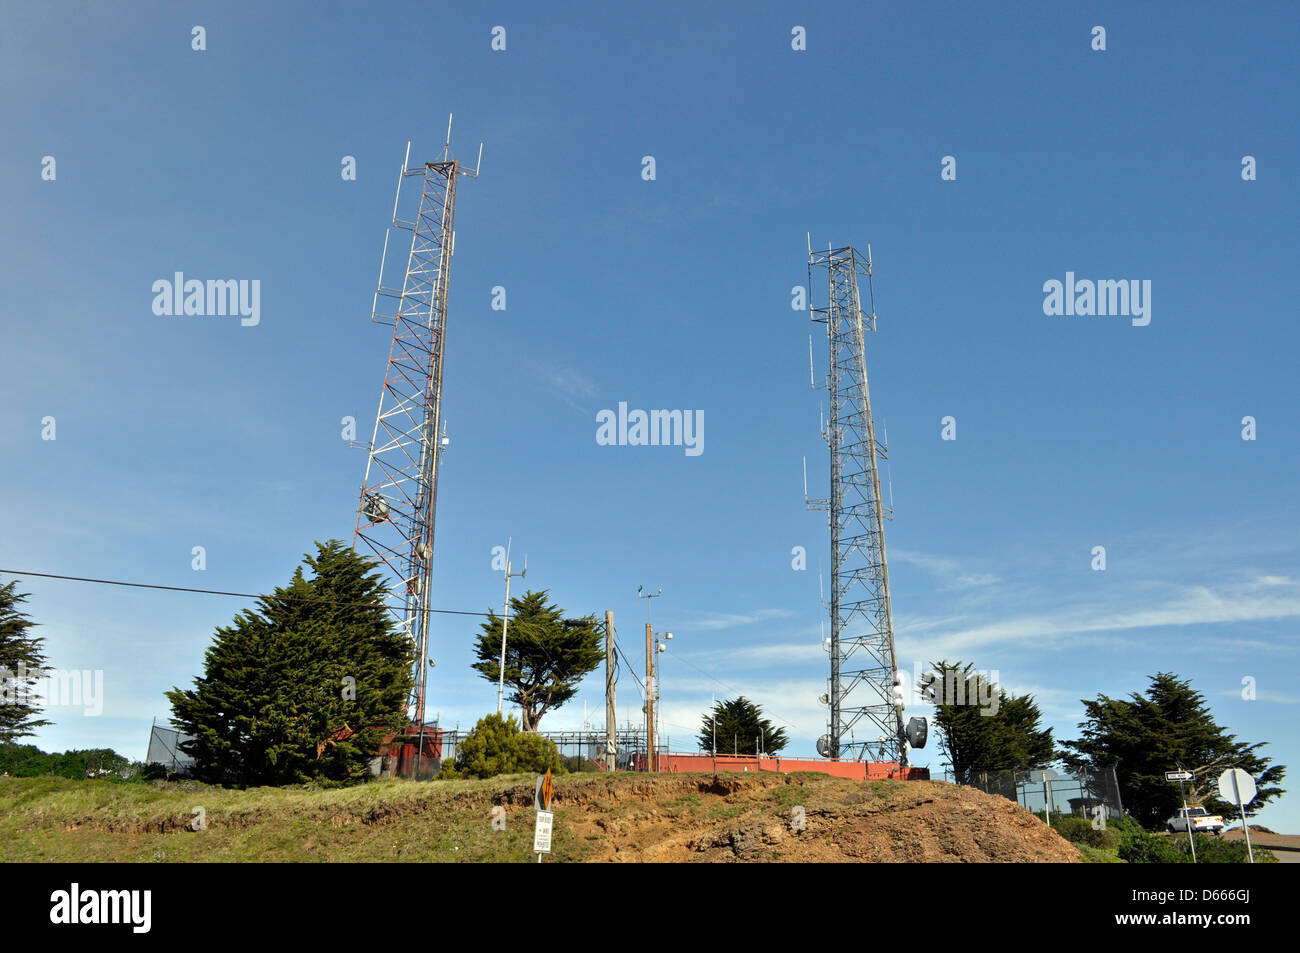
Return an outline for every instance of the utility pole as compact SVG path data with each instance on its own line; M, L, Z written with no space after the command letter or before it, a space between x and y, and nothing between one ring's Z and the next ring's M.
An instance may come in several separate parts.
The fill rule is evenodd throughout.
M506 556L505 581L505 600L503 608L502 627L502 639L499 672L498 706L497 713L499 717L502 713L504 672L508 618L510 605L509 601L510 581L513 575L523 579L526 575L526 557L523 571L519 574L512 574L509 556L512 539L509 537Z
M607 770L611 771L615 770L617 753L616 734L615 681L614 677L615 663L615 654L613 612L608 609L605 614L606 630L605 644L606 652L606 748Z
M655 768L654 706L654 668L653 641L651 623L647 622L645 627L646 645L646 719L647 741L647 770L653 772Z
M652 626L650 619L650 602L647 602L646 645L646 702L645 706L647 741L647 771L655 771L654 691L654 660ZM662 587L654 594L643 593L644 587L638 587L638 598L651 599L662 596Z

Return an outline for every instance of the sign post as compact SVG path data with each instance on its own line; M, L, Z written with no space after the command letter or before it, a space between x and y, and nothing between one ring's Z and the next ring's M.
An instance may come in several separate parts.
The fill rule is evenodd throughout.
M1043 769L1031 773L1031 779L1040 781L1044 784L1045 807L1045 821L1050 827L1050 816L1051 794L1050 782L1058 777L1057 773L1050 769Z
M1248 848L1250 863L1254 864L1253 851L1249 834L1249 828L1244 811L1244 805L1255 798L1257 791L1253 777L1242 769L1234 768L1226 771L1219 777L1218 784L1221 796L1228 801L1235 801L1238 807Z
M537 854L537 862L541 864L542 854L551 852L551 845L554 814L548 811L537 811L536 816L533 849Z
M1183 806L1183 817L1187 826L1188 837L1191 850L1192 862L1197 863L1195 851L1195 845L1192 831L1193 823L1188 808L1184 787L1184 783L1193 780L1193 772L1183 771L1166 772L1166 781L1178 781L1180 788L1180 795Z
M535 789L534 809L536 814L533 851L537 853L537 862L541 863L543 853L551 853L551 846L554 816L550 809L554 791L550 768L545 775L537 777Z

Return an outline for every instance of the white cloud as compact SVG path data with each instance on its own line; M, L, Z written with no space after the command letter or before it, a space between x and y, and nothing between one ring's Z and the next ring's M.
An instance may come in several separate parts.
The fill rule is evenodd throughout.
M747 648L719 650L701 653L691 653L688 659L703 666L723 662L729 667L752 668L825 660L828 656L819 644L814 642L784 643L755 646Z
M948 588L968 588L990 586L1000 581L998 576L988 573L964 571L956 561L942 557L912 551L895 549L889 552L890 557L894 562L918 566L923 570L947 580L949 584Z
M563 367L550 369L547 373L547 382L568 396L585 398L595 395L595 386L593 382L572 368Z
M1300 704L1300 696L1289 695L1269 690L1256 690L1256 700L1285 704ZM1230 689L1216 693L1221 697L1242 700L1240 689Z
M1206 586L1184 587L1158 605L1118 610L1095 606L1073 607L1058 612L1029 615L993 622L939 635L932 639L913 639L908 641L925 647L914 649L920 654L936 657L999 645L1049 645L1063 640L1136 629L1283 619L1300 616L1300 587L1293 583L1280 584L1255 580L1213 588ZM1280 577L1261 577L1266 581Z
M560 399L573 408L586 413L589 409L579 402L590 400L596 393L595 383L575 368L562 364L544 365L538 361L530 361L534 374L555 392Z
M788 618L794 614L789 610L773 608L769 609L761 609L748 613L687 613L694 616L688 623L691 629L709 631L715 631L751 625L772 619Z

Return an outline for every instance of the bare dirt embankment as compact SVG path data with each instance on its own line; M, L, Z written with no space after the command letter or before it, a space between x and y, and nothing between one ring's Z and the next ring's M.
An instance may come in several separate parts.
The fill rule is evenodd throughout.
M151 785L57 779L0 779L0 861L465 861L532 862L533 778L517 776L483 781L379 782L341 789L296 788L229 790L193 783ZM554 850L548 861L609 862L1080 862L1080 853L1034 816L1006 799L939 782L854 781L818 774L724 773L668 775L573 775L556 778Z
M638 861L955 862L1079 862L1080 852L1031 814L1010 801L972 789L934 782L862 782L816 775L726 774L604 779L564 793L569 822L580 838L598 834L588 860Z

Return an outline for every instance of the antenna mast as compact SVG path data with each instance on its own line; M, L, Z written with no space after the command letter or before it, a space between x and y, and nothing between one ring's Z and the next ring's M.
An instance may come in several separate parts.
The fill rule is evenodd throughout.
M454 244L453 220L457 179L462 175L477 176L478 169L463 169L455 159L409 166L410 143L398 179L392 222L386 234L377 291L372 306L372 321L393 326L393 335L358 508L353 550L363 546L380 559L389 577L389 607L402 634L411 642L413 683L407 709L417 739L416 774L424 758L425 715L428 669L434 664L429 655L430 593L439 462L447 441L441 405L449 272ZM407 266L400 287L383 284L389 238L394 228L412 233ZM399 218L403 180L418 178L421 191L411 219Z
M822 756L864 758L869 751L880 751L880 758L906 764L907 737L894 695L897 669L883 522L891 516L881 497L879 462L887 459L887 445L878 441L870 402L865 355L865 333L876 329L870 250L865 258L851 246L814 251L809 240L809 291L811 296L814 269L827 271L828 302L825 308L810 307L811 320L826 326L829 355L826 383L830 406L823 433L830 452L830 498L805 501L808 508L828 510L831 545L829 731L817 744ZM865 277L872 296L869 313L863 313L858 277ZM870 736L858 741L852 729L864 720L875 727Z

